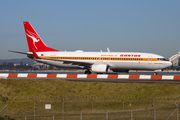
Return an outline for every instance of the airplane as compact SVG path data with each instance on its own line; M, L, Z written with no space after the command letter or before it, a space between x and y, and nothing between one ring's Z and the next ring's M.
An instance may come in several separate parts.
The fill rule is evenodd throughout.
M91 72L99 74L102 73L108 73L110 70L114 72L129 72L129 70L153 70L155 75L157 74L157 71L162 70L165 68L169 67L173 64L171 62L167 60L162 56L155 54L151 53L131 52L110 52L109 48L107 48L107 52L84 52L81 50L73 51L67 52L69 51L61 51L51 48L46 45L45 44L35 30L28 21L23 21L26 36L29 50L29 52L21 52L9 50L11 52L13 52L27 55L27 57L36 61L39 62L58 67L67 68L83 69L85 70L84 74L91 74Z

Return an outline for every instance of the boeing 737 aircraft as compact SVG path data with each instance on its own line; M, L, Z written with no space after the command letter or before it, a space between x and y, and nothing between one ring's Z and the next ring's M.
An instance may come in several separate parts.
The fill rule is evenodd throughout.
M25 54L30 58L35 60L36 61L50 65L66 68L72 68L85 69L85 74L91 74L91 72L98 73L107 73L109 69L110 70L114 72L127 72L130 70L161 70L168 67L172 65L172 63L164 58L164 57L159 55L150 53L132 52L110 52L108 49L108 52L83 52L82 50L78 50L73 52L60 51L46 46L35 30L33 28L29 22L23 22L28 45L30 51L26 53L24 52L13 51L9 50L11 52L19 53L21 54Z

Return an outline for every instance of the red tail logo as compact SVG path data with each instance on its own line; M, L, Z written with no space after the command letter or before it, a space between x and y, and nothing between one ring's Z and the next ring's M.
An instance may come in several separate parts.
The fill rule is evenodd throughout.
M29 22L23 22L24 24L25 31L28 44L29 50L29 52L33 52L31 48L34 48L32 49L36 52L54 52L59 50L56 50L45 45L44 43L36 32L30 24Z

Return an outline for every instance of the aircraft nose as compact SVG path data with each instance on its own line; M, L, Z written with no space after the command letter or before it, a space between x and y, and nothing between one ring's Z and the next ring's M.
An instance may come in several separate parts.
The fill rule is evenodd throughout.
M171 63L170 61L166 63L167 67L173 66L172 65L172 61Z

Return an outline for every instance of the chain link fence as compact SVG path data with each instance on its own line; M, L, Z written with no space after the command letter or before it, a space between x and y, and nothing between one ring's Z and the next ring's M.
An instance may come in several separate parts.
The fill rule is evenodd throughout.
M180 101L180 96L161 96L157 97L147 96L117 96L113 97L105 96L23 96L19 97L15 96L9 96L7 100L0 102L0 120L1 120L1 117L6 118L13 120L71 120L138 120L162 120L167 119L174 120L178 119L177 107L174 102L178 104ZM51 109L45 109L46 104L51 104ZM173 115L170 117L171 113Z

